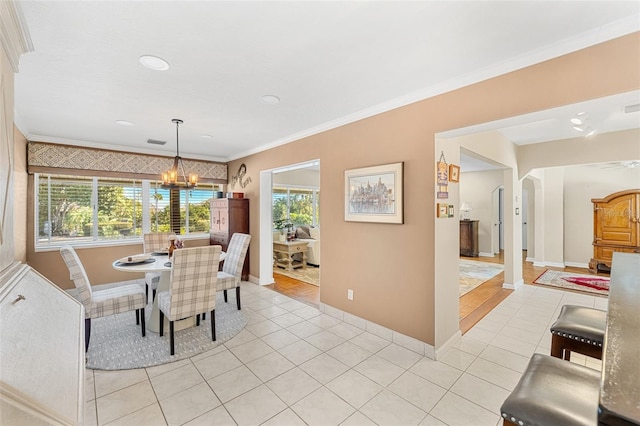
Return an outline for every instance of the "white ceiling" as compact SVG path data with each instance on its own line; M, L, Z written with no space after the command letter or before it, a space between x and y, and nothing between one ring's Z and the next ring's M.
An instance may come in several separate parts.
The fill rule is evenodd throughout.
M24 1L20 3L35 51L22 57L15 81L16 124L29 139L175 155L175 128L172 117L185 120L180 129L180 152L186 157L227 161L355 120L616 37L640 30L640 1L352 1L260 2L188 1ZM519 144L568 137L565 121L579 110L570 108L548 115L531 115L518 121L491 123ZM610 109L588 111L594 124L630 100L640 103L637 92L606 106ZM169 71L151 71L137 61L141 55L157 55L170 62ZM273 106L260 100L263 95L277 95L282 101ZM148 139L169 141L164 147L146 144ZM116 120L131 120L136 126L117 126ZM636 112L635 127L640 127Z

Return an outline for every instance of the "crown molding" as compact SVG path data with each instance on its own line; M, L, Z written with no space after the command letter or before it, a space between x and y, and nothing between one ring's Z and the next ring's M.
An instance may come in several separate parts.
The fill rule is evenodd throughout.
M22 12L18 3L12 0L0 1L0 40L3 48L6 53L14 73L19 73L19 62L20 56L26 53L33 52L34 48Z

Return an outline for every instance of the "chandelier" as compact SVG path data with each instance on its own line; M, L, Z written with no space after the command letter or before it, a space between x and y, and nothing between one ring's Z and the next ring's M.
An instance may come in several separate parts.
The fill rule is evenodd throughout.
M162 173L162 188L169 189L192 188L198 185L198 174L190 173L187 178L182 160L179 154L179 125L183 123L183 121L179 119L172 119L172 122L176 124L176 154L173 165L171 169Z

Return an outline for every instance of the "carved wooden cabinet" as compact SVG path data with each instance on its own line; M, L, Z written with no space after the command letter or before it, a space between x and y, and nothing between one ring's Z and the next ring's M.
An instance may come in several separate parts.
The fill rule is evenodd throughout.
M594 211L594 237L593 242L594 254L589 264L589 268L593 273L601 269L610 270L613 252L640 252L640 188L613 193L602 199L592 199Z
M221 245L223 251L226 251L232 236L235 232L249 234L249 199L243 198L220 198L211 200L210 209L211 213L210 244L215 245ZM249 277L249 252L247 252L242 273L242 280L248 281Z
M463 256L478 257L478 220L460 220L460 255Z

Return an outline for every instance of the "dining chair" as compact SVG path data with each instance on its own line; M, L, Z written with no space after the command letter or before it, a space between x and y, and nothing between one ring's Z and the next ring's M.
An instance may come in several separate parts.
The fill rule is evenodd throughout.
M225 304L228 302L227 295L227 290L235 288L237 305L238 310L241 310L240 289L241 276L244 262L251 238L251 235L242 233L234 233L229 243L226 253L226 257L224 261L222 271L217 272L217 291L223 291Z
M196 316L196 325L199 325L200 314L211 311L211 322L212 340L216 341L215 322L215 312L217 272L221 246L217 245L178 249L174 251L173 256L169 291L158 292L157 298L159 313L159 335L164 336L164 316L169 320L170 334L170 354L175 355L174 332L174 321Z
M70 278L79 292L79 298L85 309L85 351L88 350L91 332L91 319L136 310L136 324L141 324L141 333L145 338L145 307L146 303L145 292L140 285L134 284L119 286L103 290L93 291L84 267L73 247L66 245L61 247L60 253L70 273Z
M171 232L155 232L153 233L145 233L143 236L143 249L144 253L153 253L168 248L169 244L169 237L175 233ZM160 273L149 272L145 274L145 292L148 301L148 295L150 286L152 290L152 296L151 303L155 298L157 287L160 280Z

